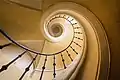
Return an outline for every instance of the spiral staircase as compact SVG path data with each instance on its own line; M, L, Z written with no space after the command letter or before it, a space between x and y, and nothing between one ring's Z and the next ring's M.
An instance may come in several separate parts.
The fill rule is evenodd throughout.
M102 25L96 16L86 8L76 3L72 2L62 2L51 5L48 8L42 9L42 7L32 7L35 5L26 5L22 3L14 1L15 0L7 0L0 2L2 3L7 7L6 10L10 9L14 9L11 7L25 8L25 12L28 9L28 12L33 12L29 10L37 10L38 12L42 11L42 15L39 21L39 28L37 28L39 32L30 32L26 33L31 35L24 35L26 38L34 35L38 36L32 38L40 38L38 39L31 39L27 40L23 39L17 39L16 36L12 36L12 34L3 27L6 26L15 26L15 24L9 25L12 23L5 24L3 20L1 23L0 34L1 41L0 39L0 68L0 80L7 80L10 78L13 80L107 80L108 78L109 66L110 62L109 47L107 38L106 34ZM20 35L15 32L18 37L24 36L23 35L22 31ZM35 22L28 23L32 25L35 24L33 23ZM6 13L6 11L2 10L3 13ZM22 24L18 24L16 25L20 26Z

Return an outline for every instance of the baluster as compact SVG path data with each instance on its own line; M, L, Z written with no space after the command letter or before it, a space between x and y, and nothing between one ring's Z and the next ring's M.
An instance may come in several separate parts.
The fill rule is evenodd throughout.
M3 70L7 70L7 69L11 64L24 55L27 51L24 51L23 53L19 55L14 59L7 64L2 66L2 69L1 67L0 72L5 71Z
M59 19L61 17L59 14Z
M65 64L65 61L61 52L62 63L63 61L64 69L66 69L67 68Z
M51 20L51 21L55 19L56 17L55 15Z
M63 15L63 17L64 19L66 15Z
M73 43L74 43L80 47L82 46L77 43L73 41Z
M54 18L50 19L48 23L50 23L53 19Z
M42 68L42 72L40 78L40 80L42 80L43 72L44 72L47 59L47 56L46 56L43 67Z
M66 19L68 20L70 17L69 15Z
M56 64L55 61L55 54L53 58L54 64L53 62L54 71L53 75L55 79L56 74L55 69Z
M71 22L75 19L71 19L70 22Z
M76 34L83 34L80 32L73 32Z
M55 17L56 18L58 18L57 14Z
M33 59L27 68L25 68L25 70L21 77L20 76L19 80L22 80L25 75L30 69L31 66L36 59L38 55L38 53Z
M84 40L78 37L74 37L76 36L73 37L80 40Z
M82 27L74 27L74 29L78 29Z
M70 46L71 49L77 54L78 54L72 46Z
M3 48L11 45L13 43L7 43L9 44L0 45L0 49L4 49Z
M72 62L73 60L71 56L67 50L66 51L68 55L71 60Z
M72 23L72 25L76 25L78 23Z

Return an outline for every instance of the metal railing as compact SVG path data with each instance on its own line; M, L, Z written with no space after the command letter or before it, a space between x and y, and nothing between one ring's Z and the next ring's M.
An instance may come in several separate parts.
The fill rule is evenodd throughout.
M73 40L75 39L82 40L84 40L79 37L75 36L77 34L79 35L83 33L79 32L75 32L75 29L80 29L80 26L75 27L74 25L78 24L76 23L72 23L71 21L75 20L73 19L69 20L69 15L67 18L65 17L66 15L63 16L59 15L60 16L56 16L49 21L51 21L57 18L61 18L67 20L72 25L74 32L73 38L69 45L64 49L56 53L49 54L45 54L40 52L38 52L27 47L26 47L23 45L19 43L13 39L5 32L1 29L0 28L0 33L4 36L10 41L12 42L4 45L0 45L0 49L4 49L3 48L11 45L14 44L23 49L24 49L24 52L19 55L8 63L2 66L0 70L0 73L8 69L9 66L13 64L12 63L16 61L28 52L34 53L35 55L35 56L27 67L26 67L24 72L19 79L20 80L22 80L25 75L30 69L31 65L33 64L36 59L38 55L45 56L45 58L44 63L42 67L42 71L40 77L40 79L38 80L42 80L42 79L44 72L44 71L46 67L47 58L50 56L53 56L53 76L55 79L56 75L56 60L55 62L56 58L56 55L59 54L61 55L61 59L63 64L63 68L66 69L67 67L65 61L64 55L61 53L65 52L68 56L70 59L72 63L73 59L70 53L69 52L68 48L70 48L75 54L79 54L71 44L74 44L78 46L79 47L81 47L81 45Z

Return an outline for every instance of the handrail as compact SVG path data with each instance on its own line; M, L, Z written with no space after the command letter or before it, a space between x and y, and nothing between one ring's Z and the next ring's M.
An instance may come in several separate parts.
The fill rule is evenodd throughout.
M0 28L0 33L1 33L9 40L16 45L26 50L36 54L44 55L46 54L41 54L40 52L34 51L24 46L17 42L9 36L7 36L9 35Z
M76 39L75 34L80 34L80 32L75 32L74 29L74 25L78 23L71 24L73 23L71 23L72 22L67 19L69 18L62 17L60 16L56 17L56 15L54 19L53 17L50 21L54 20L55 18L62 18L68 21L69 22L70 22L71 26L72 24L73 29L74 32L72 33L74 34L72 40L68 46L64 49L60 51L55 53L49 54L39 53L41 52L36 51L24 46L25 45L23 45L19 43L13 39L5 32L0 28L0 33L1 33L9 40L16 45L24 49L33 53L41 55L48 56L56 55L63 52L67 50L73 42L73 41L75 37ZM48 22L47 26L49 24Z
M64 51L71 45L73 40L71 42L68 47L61 51L56 53L50 54L46 54L42 53L32 50L29 48L24 46L13 39L9 36L7 36L9 35L0 28L0 33L1 33L9 40L16 45L26 50L36 54L47 56L55 55L60 53ZM73 38L74 38L74 37L73 36Z
M40 78L40 80L42 80L43 74L45 70L46 66L47 58L49 56L53 56L53 76L55 79L56 75L56 63L55 59L56 59L55 55L59 54L61 55L61 59L63 64L63 68L66 69L67 67L66 63L65 65L65 60L63 55L62 52L63 54L64 50L70 59L72 63L73 60L68 50L66 49L70 48L77 56L79 52L78 53L72 45L72 43L76 45L81 48L81 44L80 46L76 41L75 43L74 39L83 40L85 40L80 38L80 37L75 36L75 34L79 34L79 35L83 33L79 32L76 32L75 29L79 29L81 27L79 26L75 27L74 25L78 24L76 22L74 23L70 22L74 20L75 19L69 20L69 17L71 16L68 15L67 19L64 14L64 16L58 15L60 16L55 16L50 19L50 21L51 21L57 18L61 18L66 20L72 25L73 31L72 39L68 46L64 49L58 52L50 54L47 54L35 51L21 44L13 39L5 32L0 28L0 32L4 37L5 35L5 39L6 38L14 44L21 48L25 50L25 51L12 60L7 64L2 66L1 70L0 68L0 73L4 71L4 70L8 70L7 69L13 62L17 61L17 59L21 58L24 54L28 52L35 53L36 55L32 60L29 65L25 68L25 70L19 79L20 80L22 80L27 72L28 72L31 66L34 62L36 59L38 55L42 55L45 56L44 64L43 64L41 73ZM4 45L5 47L10 45L8 44ZM49 23L50 22L48 22L47 27Z

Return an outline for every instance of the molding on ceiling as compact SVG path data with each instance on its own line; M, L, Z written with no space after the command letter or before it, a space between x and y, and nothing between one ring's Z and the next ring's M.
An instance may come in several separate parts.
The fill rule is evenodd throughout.
M43 0L7 0L7 1L21 5L25 7L37 10L42 10L42 8Z

